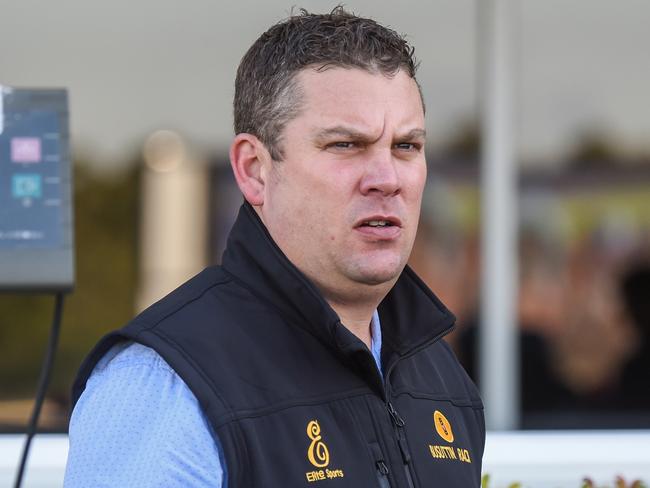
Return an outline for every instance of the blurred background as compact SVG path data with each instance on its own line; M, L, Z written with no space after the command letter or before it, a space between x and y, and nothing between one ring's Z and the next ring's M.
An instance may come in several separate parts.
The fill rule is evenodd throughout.
M0 84L21 87L66 87L69 91L74 171L77 283L65 306L60 346L41 424L45 431L67 430L70 385L83 358L99 338L209 264L219 262L228 230L242 201L229 170L227 152L232 133L231 105L236 64L261 32L290 13L293 3L278 0L229 2L149 0L113 2L0 0ZM519 172L518 215L519 268L518 327L521 367L521 428L650 428L650 105L647 100L650 83L650 3L643 0L522 0L516 4L516 159ZM345 3L355 13L374 18L408 36L422 64L418 75L427 106L429 178L412 266L458 317L457 330L448 338L471 375L478 380L480 233L479 101L482 82L478 66L477 2L468 0L382 2L357 0ZM53 310L51 297L0 294L0 432L20 432L27 422ZM323 13L335 5L313 0L297 6Z

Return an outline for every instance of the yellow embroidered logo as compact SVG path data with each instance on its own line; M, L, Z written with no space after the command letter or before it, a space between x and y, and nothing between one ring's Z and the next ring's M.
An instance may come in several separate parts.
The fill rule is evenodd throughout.
M316 468L326 468L330 462L330 456L328 448L322 438L320 425L317 420L311 420L307 426L307 435L311 442L308 448L307 457L310 463ZM317 469L305 473L307 481L311 483L328 479L340 478L344 477L344 473L342 469Z
M458 461L471 464L472 462L469 450L459 447L453 448L455 447L436 445L428 445L431 457L437 460L445 460ZM439 436L447 442L451 444L454 440L454 436L450 422L447 419L442 412L436 410L433 415L435 429Z
M454 437L450 423L447 419L440 411L436 410L433 415L435 428L438 434L446 441L450 443L454 442Z
M322 436L320 435L321 429L316 419L309 422L307 429L307 435L312 442L311 443L308 450L308 458L312 465L318 468L326 467L329 463L329 452L326 445L322 440Z

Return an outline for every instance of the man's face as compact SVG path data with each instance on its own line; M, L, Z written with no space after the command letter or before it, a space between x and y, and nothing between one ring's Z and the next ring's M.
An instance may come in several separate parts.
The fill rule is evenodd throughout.
M284 160L273 163L264 190L264 203L259 209L262 219L275 241L291 261L317 285L328 299L351 299L367 286L383 285L392 286L406 264L415 238L426 171L424 151L424 116L419 92L415 81L401 71L391 78L357 69L332 68L321 72L306 68L297 75L303 94L302 112L287 124L281 136Z

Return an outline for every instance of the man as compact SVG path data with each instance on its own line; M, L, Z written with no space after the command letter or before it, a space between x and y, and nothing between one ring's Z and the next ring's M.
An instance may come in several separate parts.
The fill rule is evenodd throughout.
M415 236L426 173L424 108L415 76L413 49L393 31L338 8L328 15L299 14L269 29L249 49L238 69L234 106L236 135L229 151L234 175L246 201L230 234L222 266L207 269L137 317L123 329L103 339L83 365L74 390L75 409L70 423L70 453L66 476L67 486L371 487L479 487L484 440L483 408L476 390L441 337L453 327L453 317L406 265Z

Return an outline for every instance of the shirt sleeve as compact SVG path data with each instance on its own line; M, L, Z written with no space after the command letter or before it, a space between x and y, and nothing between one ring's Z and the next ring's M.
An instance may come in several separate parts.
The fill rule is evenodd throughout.
M98 363L72 413L69 430L70 445L64 483L64 488L89 487L202 487L221 488L224 480L223 457L217 438L203 414L196 398L183 381L157 353L148 347L133 342L116 346Z

